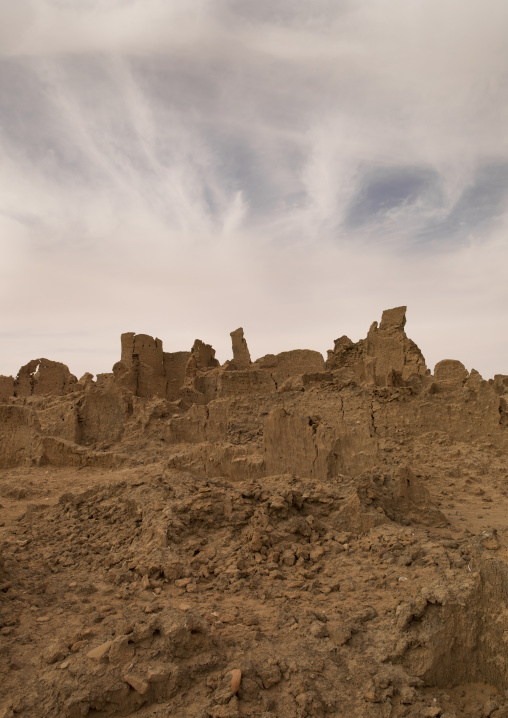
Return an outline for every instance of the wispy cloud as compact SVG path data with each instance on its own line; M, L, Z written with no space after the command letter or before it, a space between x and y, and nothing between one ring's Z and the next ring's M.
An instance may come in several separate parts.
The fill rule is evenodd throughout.
M505 41L508 7L504 1L408 0L274 3L219 0L215 3L151 0L94 1L20 0L0 5L0 296L3 308L0 372L12 372L35 354L61 359L77 372L107 370L116 355L119 331L135 330L158 334L172 350L189 347L196 335L214 343L223 359L229 355L229 330L243 324L254 355L308 344L325 352L339 333L361 334L386 306L409 304L409 330L432 362L452 354L487 374L507 372L508 341L498 328L506 324L508 293L503 275L507 257L508 165L508 47Z

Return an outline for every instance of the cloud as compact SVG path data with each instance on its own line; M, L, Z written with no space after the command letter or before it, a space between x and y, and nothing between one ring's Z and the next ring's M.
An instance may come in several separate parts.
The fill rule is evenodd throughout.
M75 372L108 370L117 353L118 333L132 330L158 334L170 349L188 348L197 335L215 345L223 359L230 355L229 331L243 324L254 355L305 345L325 351L342 332L359 338L385 307L409 304L408 328L432 362L451 354L486 374L507 371L508 346L499 329L506 321L505 267L508 182L506 2L449 0L308 2L182 1L21 1L0 5L0 300L9 310L2 323L0 372L13 372L35 354L67 361Z

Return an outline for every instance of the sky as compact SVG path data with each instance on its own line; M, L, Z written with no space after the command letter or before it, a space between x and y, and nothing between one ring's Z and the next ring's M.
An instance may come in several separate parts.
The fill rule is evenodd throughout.
M408 305L406 333L419 345L431 369L440 359L455 358L489 378L508 369L508 2L502 0L118 0L0 0L0 374L16 374L21 365L41 356L65 362L75 374L107 372L120 357L120 333L130 331L160 337L166 351L188 350L197 337L213 345L221 362L231 357L230 332L242 325L253 358L300 347L326 352L343 333L357 342L388 307Z

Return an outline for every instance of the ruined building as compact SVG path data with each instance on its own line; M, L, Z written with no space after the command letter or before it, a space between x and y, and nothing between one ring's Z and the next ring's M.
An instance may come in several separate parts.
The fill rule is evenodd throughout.
M330 716L360 718L506 718L508 714L508 524L508 375L487 380L455 359L443 359L431 371L416 344L406 334L406 307L387 309L360 342L338 337L326 357L307 348L252 359L242 328L231 331L232 358L221 366L211 345L198 339L184 351L164 352L162 340L130 332L121 336L121 355L110 373L75 378L63 364L42 358L28 362L15 377L0 376L0 671L3 683L0 718L85 718L118 716L204 718L323 718Z

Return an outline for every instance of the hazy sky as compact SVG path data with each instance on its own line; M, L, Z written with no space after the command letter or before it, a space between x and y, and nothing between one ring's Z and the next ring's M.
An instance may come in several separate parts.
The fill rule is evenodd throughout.
M407 334L417 342L431 367L442 358L458 358L487 377L508 372L508 5L506 0L144 0L0 0L0 374L17 373L21 364L41 356L66 362L74 373L109 371L120 354L120 332L133 331L161 337L166 351L188 350L197 336L213 345L221 362L231 356L229 332L242 325L253 357L294 348L312 348L325 352L340 334L360 339L385 308L408 304Z

